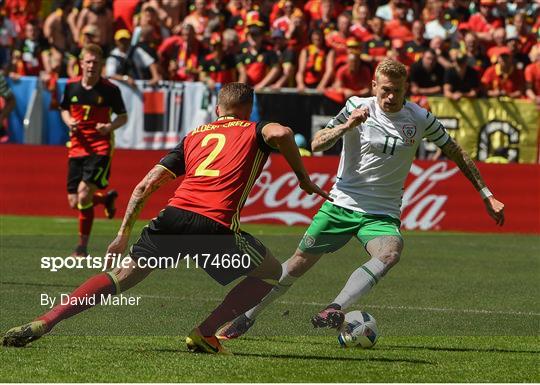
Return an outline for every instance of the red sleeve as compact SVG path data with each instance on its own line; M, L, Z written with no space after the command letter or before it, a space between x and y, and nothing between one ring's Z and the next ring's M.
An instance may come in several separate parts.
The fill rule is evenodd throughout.
M344 77L344 72L346 71L347 65L343 65L337 70L336 74L336 78L341 80L341 81L343 85Z
M167 53L171 48L173 46L176 44L180 45L182 42L182 38L179 36L173 36L164 40L160 45L158 49L158 54L160 57L165 56L163 55L167 56Z
M493 66L489 66L491 67L488 67L482 76L481 81L481 83L488 87L489 88L491 88L494 78L495 72L495 67Z
M526 82L531 83L534 81L534 67L535 63L531 63L525 68L524 77Z

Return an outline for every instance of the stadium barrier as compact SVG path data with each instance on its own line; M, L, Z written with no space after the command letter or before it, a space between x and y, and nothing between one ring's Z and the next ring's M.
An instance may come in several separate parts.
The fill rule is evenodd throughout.
M450 133L474 159L485 160L498 148L506 149L510 161L520 163L538 163L540 154L539 147L540 122L539 109L532 103L526 100L515 100L506 98L464 99L457 102L440 97L429 97L427 101L431 109L445 125ZM134 149L166 149L174 147L187 132L198 125L210 122L215 116L216 92L210 92L202 83L190 82L181 83L164 81L156 87L149 87L145 81L137 81L137 89L118 82L128 111L128 123L116 131L116 147ZM10 131L11 141L16 143L49 144L63 145L68 141L67 128L63 123L54 102L60 100L66 83L66 79L58 79L55 99L36 77L24 77L17 81L9 81L15 95L17 107L10 117ZM280 122L309 138L329 120L342 107L317 92L310 91L299 94L293 87L279 90L264 89L257 93L252 120L260 119ZM330 153L338 154L340 148L336 146ZM423 145L419 155L425 153Z
M498 165L479 163L478 167L487 183L499 200L505 203L506 224L500 229L487 214L482 201L469 182L459 171L455 164L448 162L415 161L406 183L403 198L402 228L410 230L447 230L479 232L508 232L540 234L540 164L516 164ZM68 208L66 197L67 150L57 146L6 145L2 147L2 161L3 171L0 180L0 214L74 216L75 212ZM243 223L275 223L291 225L307 225L322 203L320 196L307 196L298 186L294 173L288 168L283 157L277 154L271 156L247 201L242 218ZM123 214L133 188L165 153L165 151L131 150L116 150L112 164L111 186L119 191L119 217ZM330 156L303 158L313 180L328 191L334 183L339 157ZM143 218L153 218L165 205L177 186L176 182L165 186L152 197L142 213Z

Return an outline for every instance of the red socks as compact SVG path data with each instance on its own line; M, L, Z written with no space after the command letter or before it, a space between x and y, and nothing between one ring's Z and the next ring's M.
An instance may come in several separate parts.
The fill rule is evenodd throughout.
M101 273L90 278L70 294L67 299L65 295L57 299L60 303L47 313L37 318L37 320L43 320L47 325L48 330L52 329L57 323L81 312L100 303L102 299L102 295L106 296L110 294L117 294L116 284L113 277L108 273Z
M79 209L79 234L80 240L79 244L85 247L87 246L89 237L91 230L94 218L94 209L92 204L90 207Z
M93 204L96 205L101 204L105 204L106 200L106 194L105 194L101 192L95 192L93 198Z
M261 301L270 291L274 286L260 279L251 277L247 277L232 289L227 295L222 302L199 327L203 336L213 336L219 327L225 323L234 319L234 318L250 309Z

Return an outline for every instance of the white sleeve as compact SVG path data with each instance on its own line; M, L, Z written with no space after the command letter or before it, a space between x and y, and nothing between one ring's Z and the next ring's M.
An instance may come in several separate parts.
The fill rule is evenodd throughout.
M111 56L106 59L105 68L105 75L106 77L110 77L116 74L119 74L119 68L118 64L119 64L118 60Z
M346 100L346 104L335 117L330 120L324 128L332 128L338 125L346 122L353 110L364 104L360 98L354 96Z
M148 67L154 63L155 59L148 53L143 49L139 47L137 47L134 53L135 56L136 54L139 58L144 67Z
M450 137L447 132L443 125L434 115L424 110L427 113L421 114L421 118L425 127L423 134L423 137L428 139L431 142L435 143L438 147L442 147L446 143Z

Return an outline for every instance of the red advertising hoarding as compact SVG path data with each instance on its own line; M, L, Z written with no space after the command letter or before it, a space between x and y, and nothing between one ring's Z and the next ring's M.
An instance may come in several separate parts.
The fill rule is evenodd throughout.
M504 165L478 164L484 179L497 198L505 204L506 224L500 229L487 214L480 196L452 162L415 161L405 185L403 200L402 227L409 230L453 230L458 231L540 233L540 165ZM1 150L2 174L0 181L0 214L74 216L75 212L68 208L65 189L67 162L66 150L60 147L45 146L5 145ZM307 225L322 203L321 197L308 195L298 188L294 174L280 155L272 155L250 195L242 214L242 223L275 223L291 225ZM122 215L132 190L142 177L166 153L161 151L117 150L113 158L111 184L120 193L118 214ZM339 157L311 157L303 159L313 180L328 191L334 183ZM151 198L142 214L142 218L150 218L156 215L172 194L177 184L173 183L161 189Z

